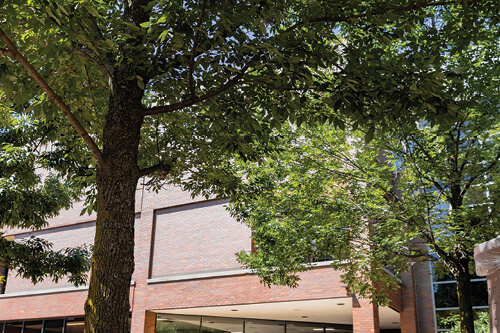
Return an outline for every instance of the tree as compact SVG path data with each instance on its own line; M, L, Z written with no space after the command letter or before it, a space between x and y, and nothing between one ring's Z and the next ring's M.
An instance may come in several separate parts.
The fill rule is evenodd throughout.
M42 122L32 121L27 117L11 118L6 113L0 135L0 218L3 227L36 230L46 225L46 219L56 216L61 209L70 207L71 201L76 199L75 182L60 179L51 171L54 158L50 152L40 153L41 144L49 139L44 135L48 130ZM77 285L86 283L90 260L90 250L85 246L54 251L51 244L43 239L32 237L18 241L12 240L2 237L0 241L0 260L5 275L5 269L15 269L19 275L36 283L48 277L57 282L61 277L69 275L69 281ZM44 168L45 173L40 175L39 168Z
M296 286L299 280L298 273L312 268L314 258L322 258L326 255L334 260L332 266L343 271L343 279L356 293L373 298L376 303L383 303L387 300L379 282L390 288L397 287L396 279L382 269L390 269L397 275L407 270L414 261L432 260L436 269L452 275L457 282L458 302L462 332L474 332L474 322L470 282L474 272L473 257L475 245L496 237L500 228L499 210L500 192L500 136L498 95L464 111L463 115L448 125L433 125L423 122L414 126L379 133L368 145L363 139L366 134L349 130L341 131L330 126L307 128L288 127L282 134L281 151L275 153L266 162L243 164L242 172L247 180L246 189L232 199L231 208L233 216L252 227L257 252L239 253L239 261L257 273L265 284ZM414 240L423 239L424 245Z
M128 324L130 279L134 268L133 254L135 189L139 178L149 176L151 186L160 186L163 181L180 183L194 195L231 195L239 180L230 173L229 163L235 155L254 160L275 146L271 128L279 128L285 120L299 123L329 119L340 124L340 119L323 106L329 104L373 132L376 124L394 119L410 121L429 112L425 102L437 109L432 118L443 118L448 94L438 84L442 78L427 68L431 56L445 45L458 50L484 37L481 33L486 27L498 25L498 2L483 0L434 2L382 1L161 1L132 0L122 1L29 1L1 2L1 89L5 100L21 113L45 120L53 132L53 142L58 142L57 154L76 154L80 165L67 163L65 175L83 177L82 184L95 183L86 194L88 211L97 210L96 233L91 268L89 293L86 305L86 332L127 332ZM418 43L417 37L428 37L426 47L415 56L403 50L405 42ZM426 79L428 86L418 92L418 104L414 100L414 81ZM428 28L430 15L443 22L439 34ZM387 107L395 103L409 106L406 110ZM372 108L373 100L386 101L380 108ZM93 169L96 173L80 174L86 169Z

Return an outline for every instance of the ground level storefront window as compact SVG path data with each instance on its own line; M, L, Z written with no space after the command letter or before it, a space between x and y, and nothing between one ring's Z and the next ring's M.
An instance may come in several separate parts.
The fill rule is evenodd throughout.
M156 324L156 333L225 333L229 332L234 333L279 333L326 332L335 331L336 333L353 332L351 325L334 324L299 322L272 320L250 319L204 316L165 314L158 314Z
M83 333L84 329L84 318L66 318L64 319L51 319L31 321L26 321L10 322L0 323L0 332L7 333L63 333Z

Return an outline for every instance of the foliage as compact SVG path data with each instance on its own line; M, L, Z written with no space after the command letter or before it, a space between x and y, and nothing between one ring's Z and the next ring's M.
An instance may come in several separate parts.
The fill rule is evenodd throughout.
M474 322L474 328L476 333L490 333L490 328L489 313L486 311L478 311L476 313L477 317ZM455 314L443 319L441 323L444 327L449 326L452 328L447 332L454 333L460 333L460 319L458 314Z
M110 304L91 304L97 320L86 320L87 330L124 332L128 316L128 290L133 267L133 232L126 231L133 223L134 198L127 198L124 191L110 190L113 179L125 188L133 188L140 177L148 176L149 185L159 188L164 182L180 184L194 195L232 195L241 179L232 172L231 161L235 158L254 161L277 148L277 138L273 131L289 121L298 125L326 121L343 128L346 115L353 126L366 128L365 139L373 139L376 125L388 130L398 122L412 124L421 119L434 123L445 123L448 115L455 117L459 110L450 87L451 81L460 79L464 66L451 66L442 55L447 52L454 54L490 40L499 23L499 5L497 0L460 0L443 2L395 0L322 1L248 1L80 0L22 0L0 2L1 39L0 88L2 103L11 105L18 115L27 114L37 120L43 119L60 158L52 166L59 176L76 179L78 191L86 196L87 212L98 211L93 264L102 264L107 269L90 284L89 296ZM121 269L120 282L105 284L111 290L120 289L101 298L93 294L112 274L112 264ZM107 251L107 246L121 249L122 257L103 256L99 251ZM98 329L91 325L106 325L108 320L119 324ZM109 212L120 201L121 212ZM107 311L119 302L122 310ZM122 314L108 319L110 313ZM118 224L123 232L115 232Z
M418 78L405 76L410 93L406 99L374 98L369 105L371 110L389 110L388 124L360 127L355 117L342 118L333 104L334 127L289 127L283 133L283 140L278 144L283 149L264 162L244 165L242 175L247 181L247 188L234 199L231 212L239 219L248 223L254 229L254 240L259 249L256 253L240 253L240 260L259 274L265 283L296 285L298 277L295 273L312 268L311 258L327 256L334 258L333 266L344 271L344 280L359 294L373 297L375 302L387 301L378 284L381 280L391 288L397 283L380 268L386 267L398 274L406 270L413 260L435 259L443 271L450 273L457 279L460 312L466 317L462 331L471 332L472 306L468 297L474 245L497 236L499 228L498 210L499 154L499 105L498 28L493 26L478 33L489 38L464 44L459 48L452 43L439 50L433 44L434 38L450 28L436 11L427 30L415 30L383 47L376 61L396 64L396 68L413 68L416 61L419 65ZM390 89L400 91L401 85L391 80L403 74L389 71L391 78L385 81L385 68L379 79ZM420 107L427 109L428 114L413 121L403 115ZM373 90L376 83L366 78L361 81Z
M9 117L8 123L0 129L0 219L4 228L37 230L47 225L47 219L56 216L60 210L69 208L72 200L77 199L77 184L68 180L61 180L52 171L51 165L56 162L54 157L56 149L42 152L49 140L43 133L47 131L47 126L41 121L37 121L28 117ZM90 258L90 249L84 246L77 248L68 248L56 251L52 250L52 244L42 239L32 237L16 240L0 239L0 261L9 268L15 269L20 276L31 279L34 284L50 276L56 283L62 276L69 275L69 281L76 285L80 285L86 282Z
M500 147L498 122L494 116L469 111L467 118L450 126L422 124L413 129L381 133L368 146L363 139L363 132L341 131L330 126L306 128L286 127L282 133L281 150L262 163L242 163L242 172L246 179L246 190L234 197L230 207L233 215L251 227L257 251L253 253L240 253L239 260L258 274L265 283L295 286L300 278L295 273L313 268L314 258L321 258L326 255L334 260L331 266L344 271L343 278L355 292L383 303L387 300L377 283L381 281L393 289L398 283L381 268L390 269L397 275L407 270L414 260L438 260L444 270L457 276L462 256L468 258L465 270L468 277L474 246L497 236L500 226L498 207L500 197L498 190L499 179L498 154ZM455 185L460 186L462 202L458 205L454 195ZM422 237L426 244L414 241Z

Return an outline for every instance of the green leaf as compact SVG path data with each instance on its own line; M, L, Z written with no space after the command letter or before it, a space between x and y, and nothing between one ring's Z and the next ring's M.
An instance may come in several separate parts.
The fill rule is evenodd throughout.
M92 15L96 17L101 17L101 16L95 8L91 6L87 5L85 5L84 8Z
M365 136L364 140L366 144L370 143L374 138L375 128L374 126L371 126L366 133Z

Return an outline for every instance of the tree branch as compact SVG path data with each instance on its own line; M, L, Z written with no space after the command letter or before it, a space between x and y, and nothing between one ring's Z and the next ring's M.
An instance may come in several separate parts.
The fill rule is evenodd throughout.
M324 17L310 18L297 23L287 28L284 32L288 32L305 25L312 23L325 22L332 23L347 22L360 18L368 16L365 12L364 14L359 14L343 17ZM371 15L379 15L384 14L390 12L398 12L410 10L414 10L424 8L426 7L443 6L457 3L454 1L439 1L437 2L425 2L399 7L392 8L388 8L372 12ZM483 0L474 0L474 2L479 2Z
M70 110L69 108L53 90L45 80L24 56L20 54L12 42L7 36L4 31L0 27L0 37L6 44L13 57L26 69L38 84L47 94L53 102L62 112L64 116L68 119L71 124L86 143L96 158L98 165L104 165L104 160L103 155L93 140Z
M236 85L253 84L264 85L275 91L307 91L313 89L310 87L302 87L304 88L295 87L283 88L277 87L268 82L256 80L244 80L246 81L241 81Z
M478 173L476 176L470 178L469 180L462 190L460 194L460 195L464 196L467 191L479 177L483 175L488 171L494 168L498 163L500 159L500 153L498 153L491 164L480 171Z
M14 55L10 50L6 49L0 48L0 55L2 55L10 57L14 57Z
M195 59L197 55L196 49L198 45L198 40L199 28L203 19L205 12L205 10L206 0L203 0L201 12L197 21L197 24L195 28L195 34L193 38L193 44L189 65L188 84L191 95L193 98L195 95L195 90L193 76L193 72Z
M158 171L162 171L162 174L167 174L171 171L172 167L172 165L167 165L160 162L159 164L146 168L139 170L139 177L141 177L146 176Z
M70 49L76 51L88 60L96 64L100 67L102 71L110 80L114 81L114 79L111 73L105 65L101 60L102 59L97 59L80 49L74 46L71 46Z
M225 84L218 88L208 92L201 96L195 97L176 103L164 106L160 106L147 109L143 110L143 115L145 116L164 113L168 113L185 108L204 101L221 93L232 87L238 85L239 81L243 76L246 72L250 65L251 60L242 68L241 72L225 83Z

